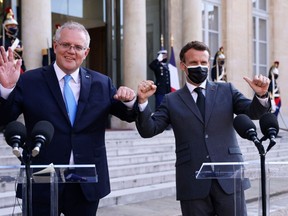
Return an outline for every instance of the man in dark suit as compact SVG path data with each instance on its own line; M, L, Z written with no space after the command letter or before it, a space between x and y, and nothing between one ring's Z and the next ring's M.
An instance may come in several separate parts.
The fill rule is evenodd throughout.
M243 162L242 154L238 145L233 125L233 120L234 114L246 114L253 119L258 119L263 114L269 110L270 106L267 93L270 80L262 75L256 75L252 81L247 77L243 77L255 92L253 100L248 99L241 93L230 83L219 83L209 82L207 78L209 67L210 50L203 42L193 41L185 45L180 52L180 64L181 70L185 73L187 81L185 86L181 89L175 92L165 95L163 100L157 111L152 114L147 100L156 90L156 85L151 81L142 81L138 87L138 93L139 113L136 122L137 128L141 136L145 138L151 137L163 132L168 125L171 124L174 132L176 144L176 178L177 200L180 200L181 208L183 216L206 216L210 215L229 216L234 216L234 206L237 206L237 215L247 216L244 194L244 190L250 187L249 180L244 180L238 185L236 194L234 194L234 182L233 179L203 180L196 179L195 174L204 162ZM197 108L196 101L200 98L205 100L202 108ZM234 203L234 195L237 197L237 203ZM197 87L201 88L198 93L195 92Z
M17 61L15 66L12 51L9 47L9 57L1 46L0 65L0 89L1 93L0 120L3 125L15 120L20 114L24 115L28 138L26 146L32 146L33 142L29 136L35 124L42 120L49 121L54 126L55 132L50 144L41 148L39 155L32 157L32 165L65 164L95 164L98 177L98 183L83 183L63 184L59 185L59 208L58 213L75 216L84 215L95 216L100 199L110 193L110 187L105 142L105 128L108 116L112 114L123 120L130 122L134 121L136 117L133 105L137 94L131 89L121 86L118 90L114 87L110 78L97 72L81 67L82 63L89 52L90 37L83 25L75 22L67 22L57 29L53 45L56 56L56 62L44 67L29 71L19 77L21 61ZM42 185L33 188L33 215L50 215L49 208L49 191ZM68 115L63 94L64 79L65 75L71 75L70 86L77 104L75 120L71 121ZM27 148L23 155L27 155Z

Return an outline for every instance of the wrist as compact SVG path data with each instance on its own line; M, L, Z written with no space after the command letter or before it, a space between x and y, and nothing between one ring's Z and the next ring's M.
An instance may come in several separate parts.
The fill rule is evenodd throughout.
M266 93L262 95L256 94L257 97L262 99L267 98L268 98L268 92L266 92Z
M143 104L148 100L146 99L139 99L139 96L138 99L138 104Z

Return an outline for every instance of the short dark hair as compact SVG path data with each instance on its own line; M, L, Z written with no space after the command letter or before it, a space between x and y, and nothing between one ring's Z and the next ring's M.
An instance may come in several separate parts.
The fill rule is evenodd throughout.
M179 55L180 59L180 61L186 62L185 61L184 56L187 51L191 49L193 49L201 51L206 51L204 50L208 51L209 55L209 58L211 53L209 48L205 43L198 41L190 41L192 42L188 42L181 50Z

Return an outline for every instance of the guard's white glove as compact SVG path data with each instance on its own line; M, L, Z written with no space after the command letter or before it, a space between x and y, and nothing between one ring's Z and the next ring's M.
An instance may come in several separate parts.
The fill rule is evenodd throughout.
M160 53L157 58L158 61L161 62L162 62L163 58L163 54L161 53Z

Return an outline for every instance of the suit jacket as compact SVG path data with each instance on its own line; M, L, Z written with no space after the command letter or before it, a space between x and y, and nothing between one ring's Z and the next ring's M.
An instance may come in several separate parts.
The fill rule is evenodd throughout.
M181 89L175 92L167 94L158 109L153 115L148 105L143 112L139 112L136 122L137 128L141 136L147 138L163 132L170 123L175 134L176 151L176 178L177 200L188 200L207 197L211 184L211 180L197 180L194 173L199 170L203 162L242 162L243 160L241 151L238 145L233 125L234 114L239 114L244 113L254 119L258 118L269 109L259 103L258 99L254 97L253 101L246 98L229 83L219 83L207 82L206 90L205 111L205 123L203 120L201 114L186 85ZM225 179L219 179L218 181L225 192L229 194L233 193L234 189L234 185L233 180ZM250 186L249 181L246 180L236 187L239 189L246 189Z
M87 200L96 200L102 198L110 192L110 187L105 144L105 132L108 116L111 114L116 116L123 120L130 122L134 121L136 117L136 112L132 109L128 109L122 102L114 100L113 97L116 92L116 88L114 87L110 78L97 72L84 68L80 68L81 87L77 110L76 118L73 126L71 126L59 84L53 66L51 65L23 73L20 77L15 88L6 101L1 98L1 105L0 109L1 123L5 124L16 119L23 112L28 138L26 145L32 146L31 138L29 135L34 126L38 121L45 120L51 122L55 129L53 138L50 144L41 148L39 155L32 159L32 165L45 164L69 164L71 150L73 149L75 164L95 164L98 176L98 183L94 184L82 184L81 186ZM33 192L33 197L39 199L46 193L40 191L39 197Z

